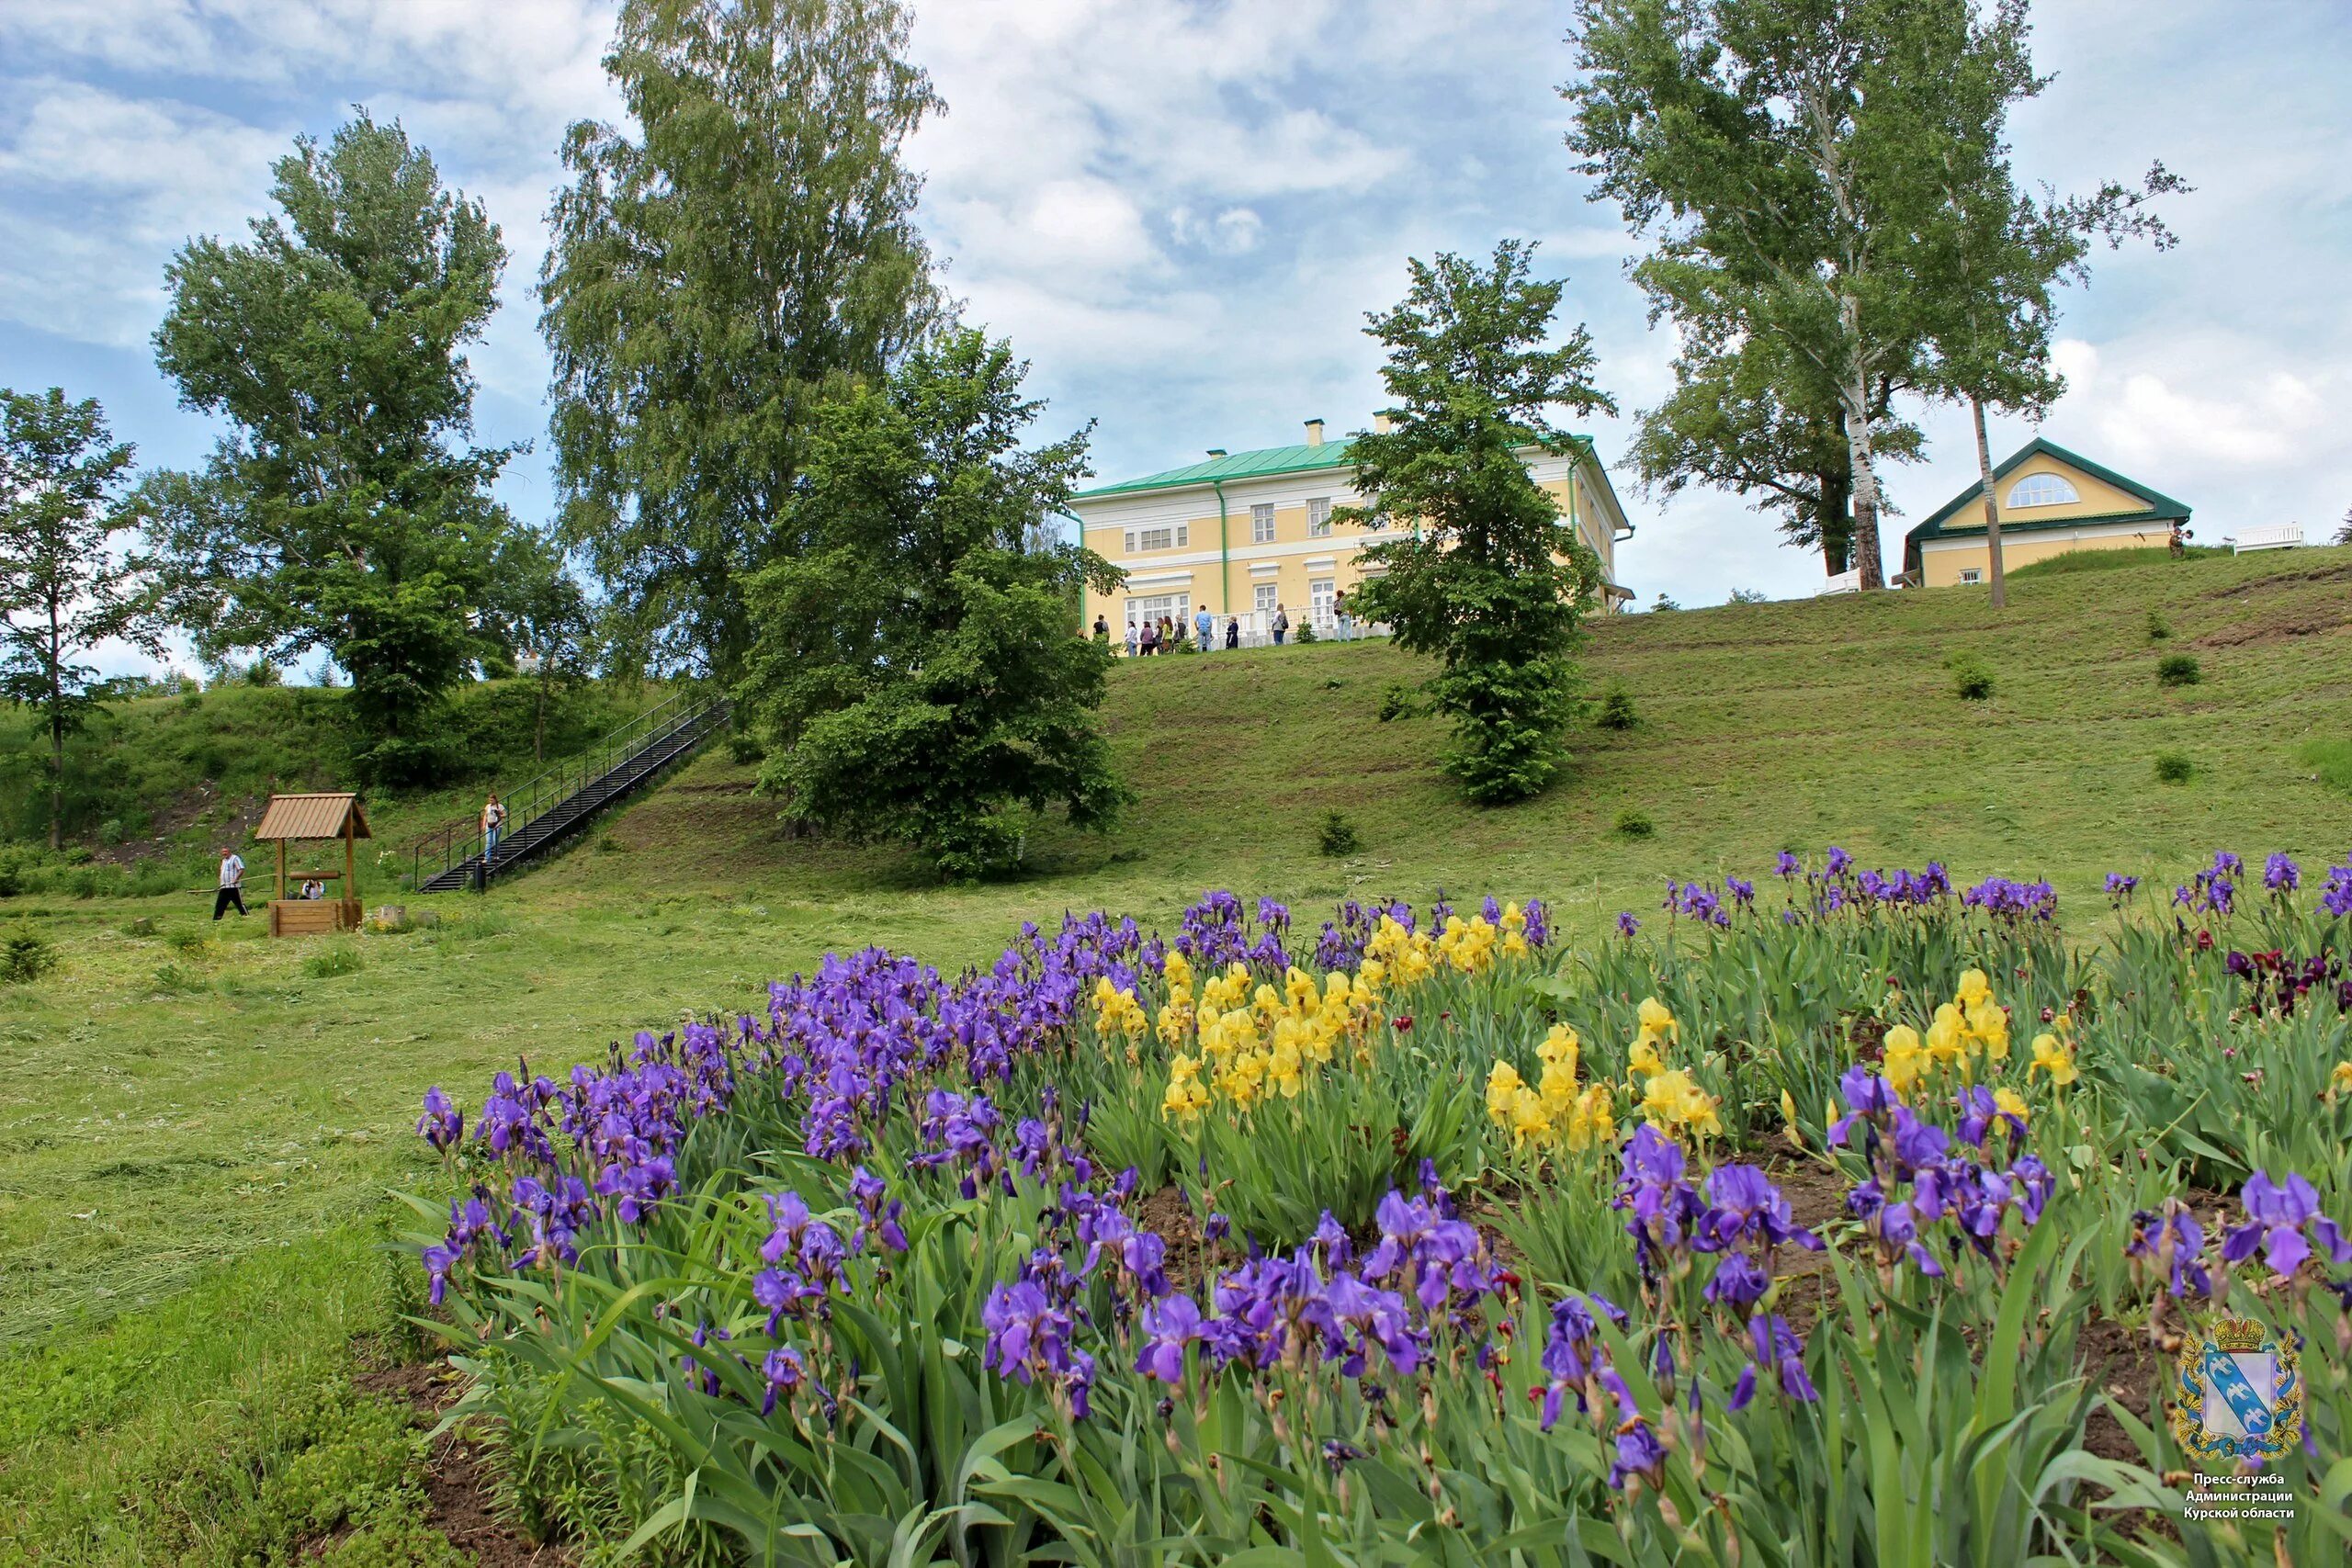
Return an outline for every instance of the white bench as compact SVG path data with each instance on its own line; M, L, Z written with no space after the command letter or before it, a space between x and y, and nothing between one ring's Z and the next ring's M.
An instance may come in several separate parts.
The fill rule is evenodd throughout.
M2302 525L2291 523L2246 529L2233 536L2230 541L2237 553L2263 549L2302 547L2305 543Z
M1825 585L1817 591L1816 596L1859 592L1860 589L1860 573L1858 568L1828 578Z

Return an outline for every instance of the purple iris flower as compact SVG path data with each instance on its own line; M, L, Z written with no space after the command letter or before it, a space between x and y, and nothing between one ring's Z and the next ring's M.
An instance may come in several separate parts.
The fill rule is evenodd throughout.
M1182 1381L1184 1364L1184 1348L1203 1338L1203 1316L1196 1302L1189 1295L1174 1294L1151 1303L1143 1313L1142 1326L1146 1340L1134 1370L1172 1386Z
M1617 928L1623 937L1630 939L1640 930L1641 922L1631 911L1620 911L1616 918Z
M1843 1146L1855 1122L1882 1120L1900 1106L1900 1100L1885 1079L1860 1064L1855 1064L1840 1077L1840 1092L1849 1112L1836 1121L1827 1131L1827 1141L1834 1145Z
M464 1120L439 1086L429 1087L424 1098L424 1114L415 1126L419 1134L424 1136L435 1150L446 1153L459 1142Z
M2213 1289L2213 1280L2204 1261L2204 1232L2188 1207L2170 1201L2163 1213L2138 1211L2132 1216L2133 1235L2126 1249L2127 1258L2146 1259L2165 1275L2167 1293L2178 1299L2190 1288L2210 1297Z
M2282 852L2271 853L2267 860L2264 876L2265 886L2275 894L2284 895L2299 889L2301 882L2300 868L2289 855Z
M1783 850L1778 853L1775 869L1777 874L1785 879L1792 878L1802 874L1803 864L1792 852Z
M1662 1484L1667 1454L1652 1428L1644 1421L1636 1419L1624 1426L1616 1438L1614 1461L1607 1478L1610 1488L1622 1491L1633 1476L1639 1475L1655 1487Z
M2227 1262L2240 1262L2260 1248L2272 1268L2281 1276L2292 1275L2313 1253L2313 1243L2328 1261L2340 1265L2352 1260L2352 1242L2347 1242L2333 1221L2320 1211L2318 1194L2311 1182L2300 1174L2290 1173L2283 1183L2275 1182L2265 1170L2257 1169L2247 1178L2239 1196L2249 1220L2227 1233L2221 1253Z
M2106 877L2106 888L2110 897L2120 899L2128 897L2136 888L2139 884L2138 876L2119 873L2109 873Z

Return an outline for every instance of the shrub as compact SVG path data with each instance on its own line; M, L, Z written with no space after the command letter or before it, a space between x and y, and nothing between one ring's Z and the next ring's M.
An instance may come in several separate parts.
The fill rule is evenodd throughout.
M1651 838L1656 831L1654 822L1646 813L1637 808L1629 807L1620 811L1615 820L1615 830L1622 836L1637 839Z
M54 945L35 931L25 928L13 931L0 938L0 981L15 984L29 983L55 967L59 959Z
M1333 810L1327 813L1318 833L1318 849L1321 853L1329 857L1343 857L1357 852L1361 845L1360 834L1351 821L1340 812Z
M340 944L309 954L303 961L302 967L305 974L316 978L329 978L358 973L364 965L361 956L355 947Z
M1602 728L1622 731L1634 728L1638 721L1634 702L1629 692L1622 687L1613 687L1601 699L1595 720Z
M1300 644L1311 644L1319 640L1311 621L1303 621L1298 624L1295 640Z
M2157 673L2160 683L2169 688L2199 683L2201 680L2201 671L2197 657L2185 653L2165 654L2158 662Z
M595 843L596 850L602 853L615 853L625 852L627 847L614 833L606 832L599 835Z
M1675 611L1679 609L1679 604L1663 592L1659 592L1652 607L1652 613Z
M2157 753L2154 760L2154 773L2159 781L2175 784L2188 782L2195 771L2192 760L2184 752L2175 750L2168 750Z
M1982 658L1973 653L1962 653L1952 656L1946 663L1952 675L1957 696L1968 701L1983 701L1991 698L1995 689L1994 672Z
M1735 589L1730 593L1726 603L1733 605L1750 604L1760 604L1768 602L1768 596L1761 591L1744 589Z
M734 762L744 765L759 762L766 754L766 747L756 734L747 730L731 731L728 741L729 756Z
M2147 618L2147 636L2151 641L2161 641L2170 637L2173 633L2168 623L2160 612L2151 609Z
M1391 682L1385 690L1377 716L1380 722L1386 723L1401 718L1417 716L1421 711L1415 701L1412 689L1401 682Z

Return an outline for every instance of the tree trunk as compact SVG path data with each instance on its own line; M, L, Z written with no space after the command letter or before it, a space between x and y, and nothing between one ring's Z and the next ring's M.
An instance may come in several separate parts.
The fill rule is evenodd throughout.
M52 852L62 850L62 799L63 725L62 705L53 699L51 705L51 808L49 829L49 847Z
M1990 460L1985 415L1981 399L1971 399L1984 501L1989 562L1990 604L1996 609L2006 606L2006 594L1999 515L1996 491L1996 476Z
M62 673L62 628L61 624L62 605L53 592L49 600L51 633L47 647L49 681L48 704L51 745L51 807L49 829L49 847L53 853L62 850L62 739L64 732L64 707Z
M1815 476L1818 497L1815 520L1826 576L1834 578L1845 572L1851 564L1852 519L1850 471L1841 468Z
M1860 338L1860 302L1849 293L1840 297L1839 310L1846 341L1848 379L1839 387L1840 400L1845 404L1846 432L1850 457L1853 501L1853 558L1860 574L1860 588L1866 592L1885 588L1879 529L1880 492L1873 462L1870 379Z

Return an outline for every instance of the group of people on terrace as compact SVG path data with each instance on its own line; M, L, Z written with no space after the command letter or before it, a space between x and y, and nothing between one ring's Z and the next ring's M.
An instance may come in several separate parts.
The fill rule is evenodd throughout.
M1125 629L1125 653L1128 659L1189 651L1238 650L1243 645L1244 626L1241 615L1229 614L1221 619L1203 602L1190 620L1166 614L1127 620ZM1337 641L1355 640L1361 630L1344 592L1333 596L1330 607L1329 633ZM1278 602L1262 622L1272 646L1280 647L1289 640L1292 624L1286 606ZM1091 627L1094 641L1107 645L1113 641L1110 622L1099 613Z

